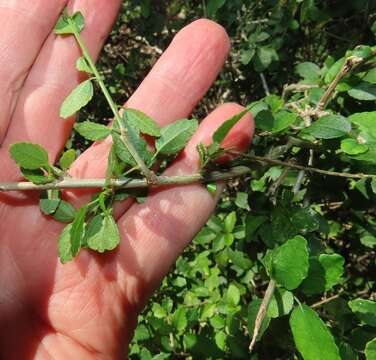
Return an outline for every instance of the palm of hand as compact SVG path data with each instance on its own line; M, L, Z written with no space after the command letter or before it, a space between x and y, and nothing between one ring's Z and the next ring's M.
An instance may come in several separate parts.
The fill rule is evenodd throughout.
M0 356L8 359L47 358L116 358L122 354L136 323L137 312L184 247L206 221L215 205L215 199L200 185L191 185L153 191L144 204L138 206L127 201L118 206L115 213L120 225L122 241L118 250L109 254L98 256L85 251L73 262L61 266L57 258L56 242L63 225L44 217L38 209L38 194L0 194L0 325ZM0 19L5 19L5 35L0 42L6 53L0 60L1 78L6 85L0 98L0 162L2 166L0 181L16 181L20 179L18 171L8 155L8 145L20 140L38 143L49 149L51 160L55 159L63 147L72 125L72 121L62 121L58 116L60 104L73 87L81 80L74 67L79 51L73 40L57 38L50 32L67 1L61 0L53 5L47 0L36 0L31 7L29 1L22 0L0 8ZM177 35L173 42L126 105L143 110L163 125L182 117L186 117L204 94L220 70L228 50L228 39L222 28L212 22L201 20L190 25ZM93 6L90 1L78 0L71 7L81 10L88 22L83 35L93 56L97 55L111 27L121 2L117 1L97 0ZM203 121L198 131L180 157L167 171L170 175L196 172L199 167L195 145L201 141L209 141L210 135L219 123L240 110L239 105L229 104L220 107ZM93 146L78 159L70 171L73 177L104 177L109 146L106 141ZM251 133L250 118L238 123L226 141L228 145L247 147ZM68 193L64 194L77 207L88 198L88 193Z

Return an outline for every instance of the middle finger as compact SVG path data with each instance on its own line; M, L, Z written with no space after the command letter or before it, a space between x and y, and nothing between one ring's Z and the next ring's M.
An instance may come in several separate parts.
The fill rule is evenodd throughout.
M198 20L182 29L175 37L171 44L127 103L127 107L139 109L153 118L162 126L189 115L193 108L204 95L215 79L221 69L229 51L229 39L223 28L214 22L207 20ZM70 171L70 175L76 178L101 178L105 176L108 155L111 144L109 140L95 144L82 154L74 164ZM75 205L79 206L88 200L88 195L84 197L82 191L70 192L70 200L74 201ZM122 214L130 204L126 202L117 207L117 213Z

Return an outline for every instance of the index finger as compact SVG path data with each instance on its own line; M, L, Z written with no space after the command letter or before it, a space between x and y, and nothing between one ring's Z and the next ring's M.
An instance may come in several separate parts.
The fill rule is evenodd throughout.
M16 104L17 96L21 88L30 68L37 56L44 42L54 25L67 0L58 0L54 1L48 0L20 0L14 1L0 0L0 13L1 27L2 34L0 44L0 77L2 85L0 89L0 144L2 143L8 127L11 116Z

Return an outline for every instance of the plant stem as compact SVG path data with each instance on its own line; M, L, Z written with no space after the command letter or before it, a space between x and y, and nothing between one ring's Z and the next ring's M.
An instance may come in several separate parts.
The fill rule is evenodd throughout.
M351 56L346 59L342 67L333 80L329 85L325 92L319 101L316 108L316 112L319 113L324 110L330 99L336 87L343 77L358 66L371 58L376 55L376 50L374 50L371 55L367 57L363 57Z
M11 191L26 191L37 190L64 189L103 188L106 182L106 179L72 179L68 178L63 180L59 180L48 184L38 185L28 182L0 183L0 192ZM157 176L157 181L156 185L162 186L173 185L181 185L201 182L203 183L207 183L232 179L250 173L250 168L243 166L237 166L223 172L217 171L206 174L196 174L180 176L172 176L168 177L164 176ZM132 179L126 178L124 179L110 179L108 186L119 189L125 189L144 188L150 186L146 179Z
M342 294L343 290L342 289L339 293L332 296L328 298L324 298L324 299L318 302L311 305L311 308L315 309L316 308L320 307L325 304L330 302L338 298Z
M288 138L287 136L287 142L288 142L292 145L308 149L312 149L316 151L320 151L320 145L304 140L301 140L301 139L289 136Z
M374 178L376 175L367 174L359 173L354 173L340 172L325 170L317 168L295 164L265 157L258 156L238 153L240 152L231 151L232 154L237 155L241 155L244 157L254 161L272 164L295 169L300 170L305 170L303 171L318 173L323 175L348 178L357 179Z
M289 94L292 92L303 92L309 90L313 88L317 88L320 87L316 84L298 84L294 83L294 84L285 85L283 89L282 95L282 99L283 99L285 103L288 99Z
M270 93L269 87L264 74L261 72L259 73L260 77L264 91L267 97L268 95L269 97Z
M86 45L83 41L75 23L69 18L69 22L72 27L74 34L76 40L82 51L83 55L91 69L114 115L115 120L119 127L121 133L120 137L124 145L127 149L141 170L141 171L146 178L149 184L154 184L156 180L156 175L149 169L136 150L133 145L129 140L127 134L127 129L123 126L121 117L117 106L113 100L101 76L98 71L92 58Z
M271 279L269 283L264 296L256 317L254 326L254 330L252 336L251 342L249 346L249 350L251 353L257 340L257 337L259 333L263 321L266 315L268 307L274 292L276 284L275 280Z
M207 18L207 8L206 1L204 0L202 0L203 14L204 18Z
M153 185L163 186L168 185L179 185L195 183L199 182L204 183L227 180L242 176L250 173L251 169L249 166L237 166L224 171L215 171L205 174L196 174L180 176L157 176ZM69 178L42 185L37 185L30 182L6 182L0 183L0 192L13 191L47 190L54 189L103 188L106 184L106 179L78 179ZM254 161L276 165L320 174L328 176L332 176L355 179L359 179L374 178L376 175L357 173L338 172L320 169L291 163L269 158L252 155L246 155L235 151L231 151L232 154L239 155ZM110 179L107 185L114 188L130 189L135 188L141 188L148 187L150 184L147 179L126 179Z

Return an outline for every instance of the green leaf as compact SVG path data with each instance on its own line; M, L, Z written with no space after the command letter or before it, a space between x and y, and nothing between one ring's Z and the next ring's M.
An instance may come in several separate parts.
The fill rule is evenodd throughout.
M76 159L76 152L74 149L70 149L65 152L64 152L59 161L60 165L60 167L64 170L68 170L72 164Z
M372 101L376 100L376 84L373 84L363 81L357 85L351 88L348 92L349 95L354 98L358 100L368 101Z
M365 143L369 145L376 144L376 111L371 112L365 112L355 113L351 115L348 119L352 122L352 124L356 125L360 131L359 138L361 138Z
M40 210L46 215L50 215L54 213L57 209L61 201L60 199L50 199L46 198L48 199L40 199L39 204Z
M230 248L227 249L227 254L229 259L233 264L235 266L240 269L247 271L251 268L253 264L252 262L244 252L235 250L235 251Z
M227 335L222 331L217 331L215 335L215 342L219 349L222 349L220 350L225 351L226 347L226 343Z
M264 131L268 131L271 132L274 126L274 122L275 122L273 113L269 110L268 109L264 109L259 111L255 117L255 124L256 128Z
M66 10L64 10L64 12L59 18L55 26L54 31L55 34L63 35L68 34L73 34L73 29L72 25L68 22L69 17L66 12Z
M177 153L184 148L192 136L195 132L198 126L197 120L182 119L175 122L161 129L161 134L160 138L156 142L156 146L157 152L166 155L172 155Z
M264 101L259 101L261 100L250 103L247 107L255 119L259 112L263 111L264 110L269 110L270 105L269 107Z
M167 316L166 310L158 303L153 303L152 307L151 311L152 309L153 314L156 318L160 318L161 319Z
M368 145L358 143L355 139L351 138L347 138L349 139L343 139L341 142L341 150L345 153L351 155L355 155L364 153L368 151L369 149Z
M362 80L367 82L369 83L376 84L376 67L370 69L362 79Z
M126 123L132 127L138 130L142 133L155 137L159 137L161 135L161 131L159 127L155 121L144 113L138 110L134 109L127 108L124 112L123 119L125 119Z
M213 195L215 195L217 191L217 184L215 183L210 183L206 185L207 187L208 192Z
M366 360L375 360L376 358L376 338L372 339L374 340L369 341L366 345L365 352Z
M376 33L376 19L372 24L370 29L375 35Z
M105 251L109 251L116 248L120 242L120 236L118 228L114 219L112 215L106 214L99 214L94 217L90 222L87 228L85 239L85 241L90 249L97 251L101 253Z
M73 34L74 32L74 28L70 22L71 21L74 23L79 33L80 32L84 29L84 18L81 12L78 12L74 13L70 18L67 14L66 10L65 9L64 12L60 17L54 29L55 34L64 35L69 34Z
M234 229L237 220L237 216L235 211L232 211L225 217L224 222L224 228L227 233L232 233Z
M146 164L149 164L152 158L152 155L147 148L147 143L144 138L140 136L138 130L128 125L127 124L127 129L128 141L132 143L133 146L138 153ZM137 165L135 161L130 153L126 147L119 134L113 132L113 139L115 151L118 158L127 165L132 166L132 167ZM114 123L113 128L119 131L118 124Z
M249 42L252 43L263 42L268 39L270 38L271 34L267 32L263 31L257 31L252 33L251 33L249 37Z
M210 18L214 17L219 9L225 4L226 0L209 0L207 4L207 13Z
M338 115L326 115L317 120L313 124L302 131L303 132L312 136L319 139L331 139L341 137L348 134L351 130L351 122L342 116Z
M245 222L245 228L246 238L248 238L248 239L252 236L253 236L256 231L260 226L261 225L266 222L268 218L265 216L257 216L249 214L247 214Z
M271 276L273 271L273 257L274 253L273 250L269 249L268 249L265 254L263 258L260 259L260 261L264 267L268 275Z
M373 136L371 139L376 141L376 111L372 111L370 112L363 112L355 113L349 116L348 119L354 124L358 126L361 131L368 132Z
M237 192L236 194L235 203L237 207L250 211L250 207L248 203L248 193L244 192Z
M339 351L341 359L342 360L359 360L359 358L355 349L349 344L345 342L338 343L337 341L338 348L339 346Z
M375 248L376 246L376 237L373 236L369 234L367 234L362 236L361 236L360 240L361 244L367 247L371 248ZM371 188L373 188L373 191L376 195L376 183L373 178L371 184L373 183L375 185Z
M317 294L330 290L332 287L341 282L344 269L344 261L343 257L337 254L322 254L317 257L311 257L309 260L309 270L307 278L303 281L301 285L301 289L304 293L308 295Z
M71 249L71 234L72 224L68 224L63 230L59 238L58 243L58 253L60 260L63 264L68 262L72 260L74 256L73 255Z
M180 306L172 315L172 326L179 332L181 332L185 329L188 324L187 317L187 313L186 309L182 306Z
M261 72L268 68L270 64L274 61L277 61L279 58L277 53L275 49L271 47L267 46L261 46L257 48L256 54L253 58L253 62L255 70L259 72Z
M83 242L85 226L85 222L86 214L88 209L87 206L83 206L76 212L74 222L73 220L72 227L70 232L71 252L73 257L77 255L81 247L82 242Z
M375 338L376 334L376 333L373 328L362 326L358 327L357 327L352 330L350 336L349 341L353 347L354 348L359 351L363 351L365 348L367 343Z
M295 69L296 72L303 78L313 82L317 82L319 80L320 74L320 67L317 65L311 62L305 62L298 64Z
M21 168L21 172L25 179L26 179L37 185L40 185L50 183L54 181L55 179L53 176L49 175L46 176L43 170L39 169L32 170Z
M9 150L12 158L17 164L19 166L25 169L31 170L35 170L44 167L48 166L48 154L46 150L38 144L34 144L25 142L20 142L14 144L10 146Z
M233 284L230 284L226 294L226 302L230 305L234 307L238 305L240 301L240 292L238 288L238 287Z
M134 340L137 341L142 341L150 339L151 336L149 331L147 327L143 324L141 324L137 326L137 327L134 334Z
M254 47L252 47L248 49L242 51L240 56L240 60L243 65L248 65L252 59L255 54L256 50Z
M281 109L284 105L284 101L281 96L280 96L273 94L265 97L263 100L268 106L268 110L269 108L272 112L274 114ZM252 109L254 108L252 105Z
M225 321L223 317L221 315L217 314L213 316L209 319L211 326L216 329L220 329L224 327L225 325Z
M376 327L376 302L374 301L359 298L349 302L348 304L353 313L355 314L358 319L368 325Z
M107 161L106 178L109 179L119 174L124 170L122 165L121 167L121 165L116 152L115 145L113 144L110 151Z
M274 133L280 132L288 128L293 124L295 123L297 119L297 115L295 113L283 110L284 111L280 111L275 115L272 128L271 131Z
M301 236L296 236L285 243L278 248L274 250L273 259L273 278L287 289L292 290L298 287L308 273L308 258L307 241Z
M290 325L295 343L304 360L316 360L320 359L331 360L341 360L338 348L330 331L319 317L316 312L306 305L297 306L292 313L290 319Z
M256 318L262 301L261 299L254 299L249 303L248 308L247 323L248 331L251 337L253 335ZM256 340L260 340L270 323L271 318L269 316L267 312L266 315L263 320Z
M61 222L65 223L73 221L75 217L76 213L76 209L69 203L63 200L61 200L56 210L53 214L53 218L58 221Z
M64 101L60 109L60 117L64 118L64 119L68 118L73 115L89 103L93 96L94 92L92 81L88 79L77 86L68 96Z
M267 311L268 316L271 318L275 318L283 316L289 314L293 307L294 302L294 298L292 292L285 290L282 288L276 288L269 304Z
M71 18L75 24L80 34L84 28L85 24L84 18L81 12L77 11L79 12L75 12L71 17Z
M239 113L239 114L235 115L221 124L218 129L214 132L213 137L213 143L221 144L227 135L230 131L244 116L250 110L246 109Z
M343 57L335 62L330 68L325 75L325 77L324 79L326 84L328 84L332 82L345 63L346 59Z
M367 45L358 45L352 52L352 56L354 56L359 57L364 59L371 56L372 54L372 47L371 47Z
M301 208L294 212L294 213L291 218L291 222L294 227L301 232L312 232L318 230L320 225L317 215L312 209L308 208Z
M86 139L90 140L91 141L95 141L104 139L110 135L111 131L107 126L89 121L83 121L85 122L77 123L73 126L77 132Z
M90 67L88 62L87 61L84 57L79 57L76 63L76 67L78 71L84 72L88 74L93 74L93 72Z

